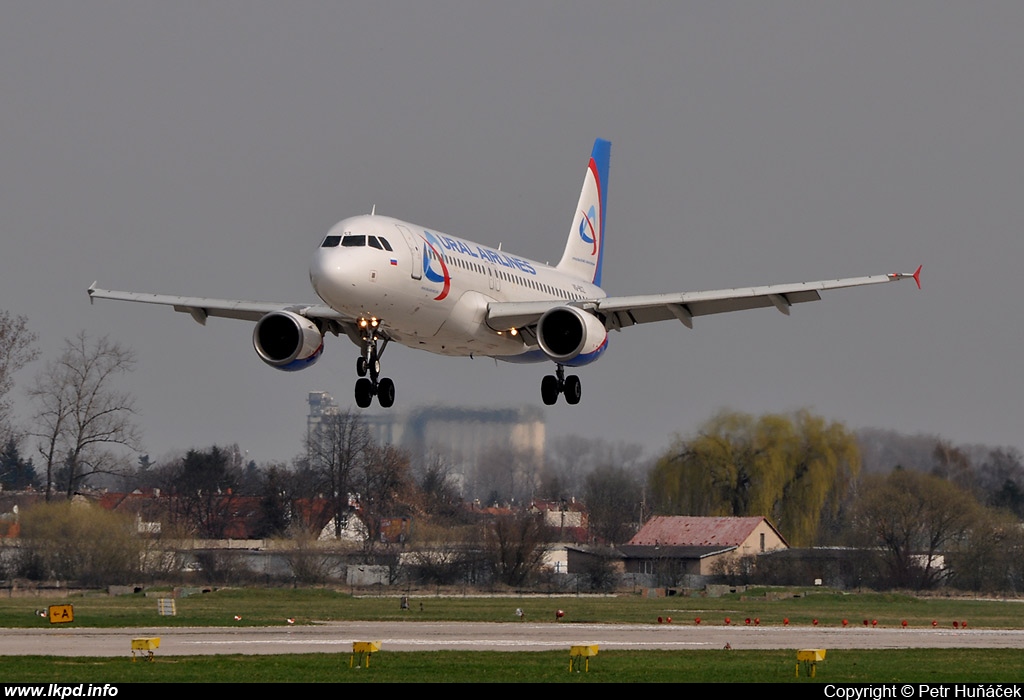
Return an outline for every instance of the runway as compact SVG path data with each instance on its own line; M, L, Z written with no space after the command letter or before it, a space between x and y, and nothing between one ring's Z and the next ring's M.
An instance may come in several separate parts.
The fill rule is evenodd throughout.
M353 641L381 640L386 651L448 650L533 651L564 649L574 644L598 644L601 649L667 650L724 648L727 644L734 649L784 649L1011 648L1024 649L1024 630L859 628L777 627L527 623L401 622L332 622L305 626L253 628L249 627L93 629L75 628L53 629L0 629L0 655L103 656L130 656L130 640L135 637L161 637L158 655L269 654L306 653L349 653Z

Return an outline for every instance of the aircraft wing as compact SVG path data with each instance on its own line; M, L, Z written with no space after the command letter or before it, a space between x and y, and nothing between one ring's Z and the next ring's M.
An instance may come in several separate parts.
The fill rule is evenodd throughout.
M345 316L325 305L295 304L233 300L165 295L107 290L98 288L95 283L87 290L91 301L98 299L109 299L171 306L176 311L188 313L199 323L205 325L207 317L217 317L239 319L257 322L266 314L277 311L289 311L313 320L323 321L323 329L335 333L356 333L354 319Z
M691 329L693 317L757 308L774 307L788 316L791 304L820 300L819 291L885 283L907 278L915 279L919 288L921 267L913 273L898 273L832 280L708 291L607 298L570 303L587 310L603 319L606 329L619 329L637 324L676 319ZM490 327L498 329L527 327L535 324L547 309L567 304L559 300L533 302L496 302L488 305L487 320Z

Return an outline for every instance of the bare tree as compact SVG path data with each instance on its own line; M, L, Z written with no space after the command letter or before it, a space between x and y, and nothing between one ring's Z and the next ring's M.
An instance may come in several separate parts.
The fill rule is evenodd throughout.
M114 473L121 460L115 448L138 449L139 433L134 418L134 399L129 393L116 390L114 386L118 377L131 371L136 363L133 352L104 337L93 341L83 332L65 341L64 351L56 361L50 362L36 378L30 394L37 406L31 434L39 439L38 449L46 464L46 498L51 499L55 485L60 485L69 500L80 482L91 474Z
M624 543L635 534L640 518L641 503L643 496L643 486L640 476L628 469L609 465L599 467L587 475L585 482L585 500L589 513L590 533L606 543Z
M29 330L26 316L11 316L7 311L0 311L0 437L4 442L14 435L10 420L10 402L7 395L13 387L13 375L24 366L38 357L38 350L35 346L37 339L36 335Z
M413 484L410 474L410 459L408 453L390 445L382 447L372 447L362 465L357 480L361 515L367 530L365 545L366 551L371 551L374 545L381 537L384 518L410 514L409 497Z
M540 570L550 535L541 518L526 512L498 517L485 529L485 548L496 578L506 585L513 586L523 585Z
M970 536L979 517L979 505L972 496L953 483L933 475L898 469L885 476L871 475L862 482L854 508L851 529L855 544L881 548L884 566L888 569L888 584L895 587L921 589L932 587L942 582L948 573L940 564L943 556L955 555L959 551L971 546Z
M332 504L336 537L340 537L350 513L349 496L354 490L356 476L369 457L374 447L372 437L363 419L356 413L351 410L324 416L316 427L310 431L307 440L308 467L319 477L321 491L326 493Z

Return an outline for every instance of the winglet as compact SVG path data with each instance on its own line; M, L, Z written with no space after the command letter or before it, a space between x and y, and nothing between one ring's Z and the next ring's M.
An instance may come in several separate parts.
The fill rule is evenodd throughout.
M98 280L93 282L90 286L87 291L89 295L90 300L90 304L93 304L93 296Z
M893 273L886 276L892 280L897 280L910 277L914 279L919 289L921 289L921 281L920 277L923 265L919 265L919 266L914 273Z

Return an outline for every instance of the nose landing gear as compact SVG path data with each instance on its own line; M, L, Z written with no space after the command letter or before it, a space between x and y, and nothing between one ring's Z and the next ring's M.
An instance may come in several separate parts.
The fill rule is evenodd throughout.
M547 375L543 377L541 385L542 400L545 405L555 405L559 394L564 394L567 403L571 405L579 404L581 396L581 383L577 375L565 376L563 365L557 364L555 375Z
M362 355L358 358L356 368L359 378L356 382L354 393L357 406L361 408L369 407L375 395L381 408L390 408L395 402L395 383L389 378L380 378L381 365L380 359L389 341L385 336L379 350L377 330L380 321L375 318L370 320L360 319L360 325L362 340Z

